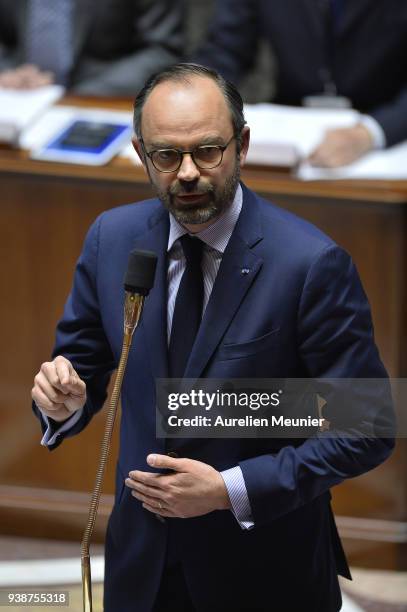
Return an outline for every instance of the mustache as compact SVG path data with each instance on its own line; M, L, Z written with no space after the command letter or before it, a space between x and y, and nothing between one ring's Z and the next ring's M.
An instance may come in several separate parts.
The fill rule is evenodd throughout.
M184 195L189 195L190 193L203 195L208 194L214 193L214 189L213 185L206 183L202 181L187 183L183 184L177 181L169 188L169 194L173 196Z

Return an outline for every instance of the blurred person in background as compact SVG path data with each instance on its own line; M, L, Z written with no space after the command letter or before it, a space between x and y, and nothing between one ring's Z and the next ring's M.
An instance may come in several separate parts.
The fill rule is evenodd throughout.
M182 0L68 0L0 0L0 87L20 89L31 89L53 83L63 84L74 94L104 96L134 96L150 74L177 61L183 47Z
M237 84L254 63L258 41L266 40L272 48L277 64L276 87L273 103L299 106L311 100L313 105L340 107L352 106L362 113L359 123L352 127L330 130L309 159L314 165L332 167L348 164L374 149L393 145L407 138L407 3L403 0L218 0L206 43L194 54L194 60L219 70L225 78Z

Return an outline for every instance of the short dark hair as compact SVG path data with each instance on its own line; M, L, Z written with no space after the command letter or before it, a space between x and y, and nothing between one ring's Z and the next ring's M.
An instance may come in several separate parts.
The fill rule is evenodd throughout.
M178 63L154 74L148 79L143 87L138 93L135 100L134 105L133 127L137 138L141 139L141 125L143 108L147 98L155 87L159 84L166 81L179 81L190 82L190 77L197 76L209 78L216 83L223 94L230 110L234 134L239 144L241 141L240 137L242 129L246 123L243 111L243 101L241 96L237 89L233 84L222 77L220 73L210 68L194 63Z

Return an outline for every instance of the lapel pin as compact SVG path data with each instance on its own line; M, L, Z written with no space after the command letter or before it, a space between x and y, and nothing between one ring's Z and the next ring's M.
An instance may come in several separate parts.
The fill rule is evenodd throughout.
M242 268L241 270L241 274L244 275L245 275L249 274L250 270L249 268Z

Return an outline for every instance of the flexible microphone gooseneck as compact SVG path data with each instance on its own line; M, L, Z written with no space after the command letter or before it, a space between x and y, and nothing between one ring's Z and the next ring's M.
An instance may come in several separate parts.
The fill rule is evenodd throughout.
M83 592L83 612L92 612L92 590L89 546L95 523L101 494L101 490L117 411L121 388L133 335L141 316L145 298L153 286L157 260L157 256L153 252L139 250L135 250L130 253L127 271L124 280L125 295L124 310L124 334L121 354L113 390L110 401L100 452L99 463L89 509L88 518L81 545L82 582Z

